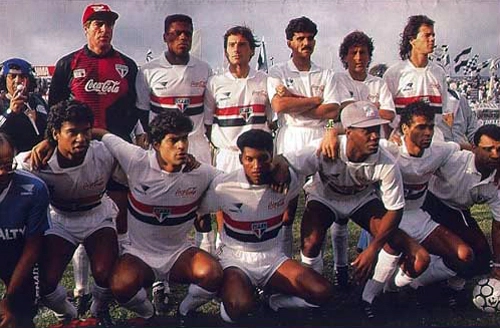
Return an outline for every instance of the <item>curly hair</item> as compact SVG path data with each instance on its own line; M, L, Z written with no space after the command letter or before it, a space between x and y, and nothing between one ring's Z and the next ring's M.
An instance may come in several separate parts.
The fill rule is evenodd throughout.
M258 42L255 38L252 31L249 27L243 26L235 26L229 29L228 29L224 35L224 50L228 49L227 48L227 43L229 36L234 35L240 35L244 37L248 42L252 51L254 51L256 47L260 46Z
M426 117L430 121L434 121L435 115L435 111L426 101L420 100L411 103L407 105L401 110L400 115L400 119L399 128L402 133L402 127L405 123L405 125L410 126L412 122L414 116L422 116Z
M370 60L369 58L368 67L370 64L374 49L373 40L368 36L364 33L360 31L355 31L348 34L343 40L340 46L339 51L339 56L344 68L347 69L348 67L347 63L345 60L345 58L348 54L349 49L354 46L366 46L368 50Z
M312 33L315 37L317 33L318 32L316 24L308 18L304 16L290 20L285 30L285 32L287 40L291 41L293 39L294 33L306 32L311 33Z
M272 155L273 151L273 139L271 134L263 130L259 129L252 129L243 133L238 137L237 142L237 146L242 153L245 147L247 147L270 152Z
M0 148L9 147L12 149L14 155L15 153L16 155L17 151L13 142L10 136L7 134L3 132L0 132Z
M177 109L169 109L162 112L155 117L150 124L150 130L148 133L151 143L161 143L161 142L167 134L178 134L186 132L188 133L193 130L193 123L189 117L182 113Z
M484 135L496 141L500 141L500 127L494 124L487 124L478 128L474 135L473 140L475 146L479 146L478 145L482 136Z
M410 55L412 48L410 41L416 38L418 34L419 30L422 25L427 25L433 27L434 25L434 21L424 15L417 15L413 16L410 16L402 34L401 33L400 48L399 53L402 60L408 59Z
M73 99L71 100L64 100L52 106L48 114L47 119L46 138L52 145L56 145L57 143L53 136L53 132L60 130L64 122L69 122L75 124L89 123L92 128L94 121L94 115L91 108L86 103Z

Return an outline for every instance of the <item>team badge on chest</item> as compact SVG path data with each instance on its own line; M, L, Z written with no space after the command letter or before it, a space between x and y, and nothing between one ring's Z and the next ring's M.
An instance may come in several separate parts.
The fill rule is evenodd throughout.
M121 64L115 64L115 68L118 73L119 74L121 78L123 78L127 75L129 71L129 67L125 65Z
M240 116L244 118L246 122L247 121L253 113L253 108L251 107L241 107L239 111Z
M183 113L190 104L190 98L176 98L175 101L175 103L178 108Z
M163 222L164 220L168 218L171 213L171 210L167 208L161 207L156 207L153 209L153 213L159 222Z
M255 222L257 223L252 223L251 228L254 234L260 239L261 239L268 227L267 222Z

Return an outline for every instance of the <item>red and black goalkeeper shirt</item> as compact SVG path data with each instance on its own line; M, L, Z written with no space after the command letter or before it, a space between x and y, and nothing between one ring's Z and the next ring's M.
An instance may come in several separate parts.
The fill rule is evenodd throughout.
M92 108L94 115L94 127L104 128L130 142L130 133L133 129L139 117L135 105L136 101L135 82L137 71L137 66L133 60L113 49L104 55L100 56L94 53L85 44L83 48L61 58L57 63L51 82L49 93L49 107L63 100L73 98L84 102Z

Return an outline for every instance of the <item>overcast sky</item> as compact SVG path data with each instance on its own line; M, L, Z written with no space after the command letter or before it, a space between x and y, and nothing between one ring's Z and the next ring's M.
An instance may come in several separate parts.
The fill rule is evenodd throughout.
M330 0L141 0L106 1L120 16L115 27L113 43L115 47L136 60L139 65L144 63L147 50L152 49L154 57L159 56L165 48L162 38L164 17L174 13L184 13L192 16L196 30L200 31L202 38L202 57L215 68L222 65L223 43L222 35L230 27L243 24L251 27L258 37L265 37L268 57L273 56L275 62L287 60L290 53L286 46L284 30L290 19L304 15L312 19L318 26L317 47L312 59L322 66L342 70L338 55L338 47L345 35L354 30L362 30L374 39L375 49L372 64L384 62L390 64L398 60L398 48L399 36L409 16L423 13L436 21L437 44L447 44L452 58L463 49L469 46L473 46L472 55L478 52L480 61L500 55L500 0ZM0 48L0 61L12 57L22 57L36 65L52 65L62 56L82 46L85 42L81 20L85 6L92 2L85 0L0 0L0 10L3 14L0 24L1 37Z

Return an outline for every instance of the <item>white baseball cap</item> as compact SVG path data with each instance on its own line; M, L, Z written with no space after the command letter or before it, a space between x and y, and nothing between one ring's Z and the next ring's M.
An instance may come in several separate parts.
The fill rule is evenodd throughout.
M378 112L378 108L372 103L367 101L357 101L346 106L341 112L341 121L344 128L365 128L380 125L387 124L391 122L389 120L381 119Z

